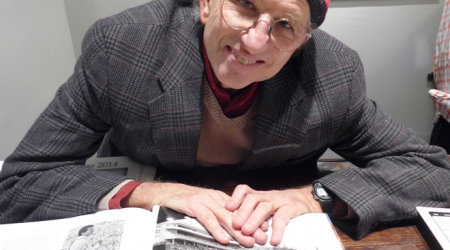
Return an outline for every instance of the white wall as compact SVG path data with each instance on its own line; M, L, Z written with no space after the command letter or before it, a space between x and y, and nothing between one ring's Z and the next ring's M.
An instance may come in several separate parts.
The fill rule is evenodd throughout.
M64 0L65 5L74 47L75 55L78 57L81 53L81 42L88 28L97 20L120 12L126 9L143 4L151 0L129 0L125 1L121 0Z
M426 75L432 71L435 41L444 0L332 0L330 9L322 28L356 50L360 55L364 64L369 96L377 101L384 110L394 116L404 124L418 132L419 136L428 141L431 133L434 108L427 96L427 90L431 87L426 84ZM4 142L0 143L0 160L6 157L20 140L31 123L48 103L58 86L65 81L70 74L74 63L74 54L79 55L82 37L89 26L96 20L143 3L148 0L65 0L61 2L40 1L35 3L28 1L24 4L16 0L1 0L0 5L0 45L2 49L2 56L0 60L0 82L4 87L0 93L0 137ZM67 24L66 13L70 29L71 42ZM330 152L325 157L335 157Z
M428 142L432 131L434 114L434 107L426 94L430 87L426 80L427 74L432 72L433 68L434 48L439 24L445 0L406 0L346 1L332 0L330 9L325 22L321 28L341 40L359 53L364 65L368 92L368 96L376 101L381 107L385 111L407 126L416 131L420 137ZM324 156L333 158L335 155L328 152Z
M37 117L47 105L54 95L57 88L66 81L73 69L75 59L63 1L46 1L0 0L0 7L0 91L0 161L11 153Z

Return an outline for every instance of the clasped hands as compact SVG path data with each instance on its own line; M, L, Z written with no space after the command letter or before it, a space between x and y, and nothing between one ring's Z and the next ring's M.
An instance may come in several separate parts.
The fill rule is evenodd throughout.
M318 202L314 200L311 191L311 186L307 186L291 189L271 191L256 191L246 185L238 185L231 196L221 191L173 183L160 183L144 183L140 185L133 191L125 202L125 206L146 208L150 211L155 204L172 209L198 219L217 241L222 244L229 244L229 239L224 230L243 246L252 247L255 243L263 245L269 240L266 232L269 227L267 219L272 216L272 233L270 237L270 244L275 246L281 243L285 228L290 219L308 212L322 212Z

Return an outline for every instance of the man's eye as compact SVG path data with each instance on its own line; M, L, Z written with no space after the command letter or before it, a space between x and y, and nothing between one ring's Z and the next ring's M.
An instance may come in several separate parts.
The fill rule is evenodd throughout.
M254 6L252 2L250 1L244 0L240 0L241 5L247 8L254 8Z
M279 21L279 23L282 27L287 29L291 29L293 28L291 24L287 21Z

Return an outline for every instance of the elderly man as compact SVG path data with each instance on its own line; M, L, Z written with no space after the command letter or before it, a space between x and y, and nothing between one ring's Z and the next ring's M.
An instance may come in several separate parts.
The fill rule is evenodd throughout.
M310 212L325 212L334 217L342 229L360 239L379 223L414 218L416 205L450 207L450 164L441 148L430 146L378 108L366 95L362 64L356 53L318 28L324 20L329 2L324 0L199 0L198 4L175 0L156 0L95 23L85 36L82 55L76 65L74 73L58 91L54 99L33 126L13 154L7 158L0 176L0 222L4 223L69 217L105 209L125 207L142 207L150 210L153 205L162 205L199 219L218 242L225 244L229 241L224 230L245 246L266 242L267 216L273 216L271 244L276 245L281 242L285 226L291 218ZM93 170L84 165L84 161L98 150L100 155L126 155L140 163L156 166L169 175L178 173L189 174L218 169L225 174L211 177L218 181L228 175L236 177L250 173L274 173L292 171L290 178L296 186L286 185L284 189L259 191L252 185L239 185L230 196L216 190L173 182L140 183L118 176ZM328 147L359 167L333 173L304 184L308 174L317 172L317 160Z

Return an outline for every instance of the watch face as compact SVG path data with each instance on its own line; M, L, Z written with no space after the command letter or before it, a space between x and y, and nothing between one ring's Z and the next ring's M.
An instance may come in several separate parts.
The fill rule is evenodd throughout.
M317 190L316 188L317 194L318 196L323 199L329 199L331 198L326 191L322 188L318 188Z
M314 185L315 194L321 199L328 200L332 198L330 196L323 187L319 184L320 185Z

